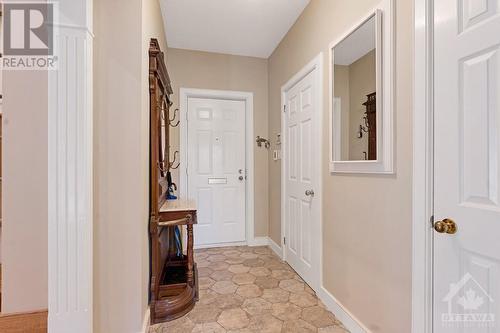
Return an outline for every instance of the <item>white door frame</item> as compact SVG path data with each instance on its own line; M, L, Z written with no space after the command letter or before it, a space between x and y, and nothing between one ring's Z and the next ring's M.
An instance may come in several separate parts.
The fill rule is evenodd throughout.
M286 223L285 219L286 215L285 209L286 187L285 167L287 159L286 149L287 147L287 138L285 128L285 119L286 93L296 84L313 71L317 71L315 81L317 94L316 95L316 104L319 111L320 122L323 118L323 53L321 52L297 73L286 83L281 87L281 117L282 139L281 183L281 236L282 258L286 262L286 247L284 243L284 238L286 234ZM323 284L323 261L322 256L323 212L322 206L323 188L322 180L323 172L323 151L322 149L323 129L320 125L320 130L316 137L317 155L319 160L316 164L318 168L316 171L320 175L320 179L317 191L315 188L315 200L317 200L319 208L320 230L319 240L316 245L319 249L318 253L320 254L318 272L315 273L315 277L316 285L311 286L318 294Z
M432 11L434 0L414 0L415 15L414 28L414 91L413 130L413 181L412 246L412 333L431 333L433 329L433 287L433 231L432 226L433 204L433 146L434 136L433 119L434 115L433 104L433 18Z
M180 112L181 116L180 129L180 182L179 186L180 192L180 196L184 198L187 194L187 182L188 178L187 169L188 130L187 122L188 106L188 98L195 98L218 99L226 100L245 101L245 126L246 130L245 141L245 145L246 153L245 153L247 177L246 182L246 210L245 214L246 236L246 242L214 244L208 245L211 247L223 246L244 245L254 246L260 244L256 244L254 229L254 151L253 142L254 144L253 92L247 92L200 89L184 88L180 88Z

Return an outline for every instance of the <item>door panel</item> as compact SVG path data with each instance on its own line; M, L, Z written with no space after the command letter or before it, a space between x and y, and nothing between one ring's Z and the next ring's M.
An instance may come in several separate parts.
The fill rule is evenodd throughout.
M238 169L238 165L237 156L233 153L237 150L242 148L238 146L239 142L238 141L238 133L231 131L225 131L222 135L222 139L224 142L223 160L224 160L223 166L223 170L224 174L231 174L235 172L233 171Z
M306 195L306 191L314 190L319 193L320 170L319 151L321 136L320 125L321 111L316 103L319 88L315 84L317 69L308 74L285 93L286 112L284 125L286 147L284 175L285 183L285 213L285 255L288 262L307 283L316 288L319 282L319 263L320 251L319 247L320 227L320 198Z
M500 52L495 48L468 58L461 63L460 72L462 91L462 106L460 110L463 117L459 135L463 137L462 152L460 159L460 164L463 168L461 176L461 198L464 204L484 204L498 210L498 193L499 189L498 176L498 152L497 148L498 130L498 125L495 121L498 117L498 110L499 86L497 80L500 78L498 74L490 75L490 71L498 69Z
M289 170L288 175L289 173L289 180L293 181L297 180L297 166L298 162L297 149L297 126L296 124L292 124L289 128L288 145L289 143L289 152L288 156Z
M199 223L195 230L195 245L207 245L211 244L246 241L245 208L246 181L245 176L245 102L240 101L188 98L188 196L197 200L198 205Z
M302 200L301 203L300 212L301 222L299 230L299 235L301 235L301 259L309 268L312 264L311 259L311 241L312 236L311 234L310 225L313 221L313 217L311 215L311 211L310 207L311 205L309 201Z
M500 29L499 0L435 0L435 98L435 137L434 212L436 221L451 217L459 227L456 234L434 233L434 329L436 333L453 332L476 333L489 332L500 332L500 241L499 177L498 158L500 151L500 65L499 61Z
M295 255L297 254L298 244L297 240L298 230L297 226L298 226L297 218L298 216L298 202L297 198L290 196L288 200L289 202L288 215L287 217L289 222L288 227L289 233L288 231L289 242L288 249Z
M198 225L204 227L208 225L212 225L213 221L213 192L211 188L205 188L199 187L195 190L197 191L196 200L197 205L198 209L197 219L198 221Z
M312 122L310 118L300 123L301 131L300 135L301 141L301 145L300 150L301 156L300 161L301 181L304 183L310 184L312 179L311 171L312 156L313 158L311 148L313 145L311 141L312 137L311 124Z
M212 174L212 148L211 144L212 140L212 135L211 131L207 131L199 130L197 137L196 144L198 147L197 170L198 174Z

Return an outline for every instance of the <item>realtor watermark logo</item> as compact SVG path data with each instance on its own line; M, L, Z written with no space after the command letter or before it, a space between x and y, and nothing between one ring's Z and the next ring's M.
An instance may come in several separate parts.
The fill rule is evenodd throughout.
M447 294L442 301L447 303L448 313L441 313L441 319L444 327L469 328L474 328L495 327L496 315L492 312L494 300L483 287L473 277L470 273L466 273L458 283L451 283Z
M4 70L29 70L56 69L57 58L54 54L54 3L26 2L4 2L3 7L3 27L2 31L4 44L2 62Z

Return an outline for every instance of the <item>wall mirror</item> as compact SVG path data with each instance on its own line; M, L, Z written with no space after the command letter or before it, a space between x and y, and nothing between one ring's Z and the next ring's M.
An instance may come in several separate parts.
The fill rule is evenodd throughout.
M330 65L331 77L330 81L331 123L331 153L330 172L373 173L393 173L392 160L392 65L392 40L389 14L385 25L383 14L391 12L387 10L377 9L364 18L338 40L330 45L330 52L331 58Z

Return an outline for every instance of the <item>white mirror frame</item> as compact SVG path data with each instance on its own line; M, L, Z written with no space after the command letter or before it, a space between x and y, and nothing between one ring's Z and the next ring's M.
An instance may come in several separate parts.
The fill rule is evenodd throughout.
M394 148L395 144L393 107L394 101L394 31L394 0L384 0L373 10L338 39L330 44L329 49L330 76L329 81L330 125L330 173L370 173L391 174L395 172L394 163ZM377 113L377 160L341 160L341 134L340 113L334 110L337 102L334 97L334 47L375 15L376 21L376 74L377 110L383 110Z

